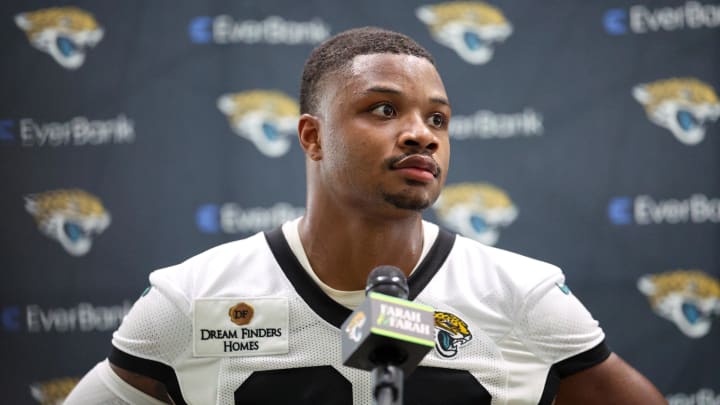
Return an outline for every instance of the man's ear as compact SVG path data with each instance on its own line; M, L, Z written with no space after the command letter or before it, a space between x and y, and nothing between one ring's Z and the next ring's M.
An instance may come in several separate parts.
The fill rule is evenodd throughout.
M308 114L302 114L298 123L298 135L300 143L306 154L311 159L317 161L322 159L322 150L320 142L320 127L321 123L318 117Z

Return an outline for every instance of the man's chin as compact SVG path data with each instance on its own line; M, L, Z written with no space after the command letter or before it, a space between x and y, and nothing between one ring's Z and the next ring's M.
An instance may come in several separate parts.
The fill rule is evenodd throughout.
M423 197L404 194L384 194L385 201L397 208L400 209L416 211L422 211L432 206L433 200L425 196Z

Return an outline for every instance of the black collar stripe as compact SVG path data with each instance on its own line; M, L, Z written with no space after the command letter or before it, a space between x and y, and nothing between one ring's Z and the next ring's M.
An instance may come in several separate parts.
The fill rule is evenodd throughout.
M351 311L336 302L326 295L304 269L292 251L283 235L281 227L265 233L268 244L276 260L287 277L297 292L312 309L325 320L339 328L346 318L350 315Z
M346 308L327 296L303 268L290 248L280 228L265 233L268 244L277 262L297 292L316 313L328 322L339 328L352 311ZM418 268L408 279L410 292L409 299L414 300L427 285L445 262L454 244L455 235L440 228L437 239Z

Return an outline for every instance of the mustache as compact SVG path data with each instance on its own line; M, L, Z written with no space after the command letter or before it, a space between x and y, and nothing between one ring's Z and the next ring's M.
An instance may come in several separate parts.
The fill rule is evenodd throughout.
M416 152L411 153L406 153L389 158L384 161L384 166L389 170L393 170L398 163L403 160L409 157L416 156L421 156L432 159L435 164L436 170L435 177L440 177L443 172L441 167L430 153Z

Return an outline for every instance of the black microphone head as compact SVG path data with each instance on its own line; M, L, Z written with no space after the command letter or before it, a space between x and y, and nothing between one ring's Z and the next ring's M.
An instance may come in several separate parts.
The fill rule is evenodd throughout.
M383 266L379 266L372 270L368 277L365 293L376 292L403 299L407 299L409 294L409 289L406 277L400 269L394 266L384 265Z

